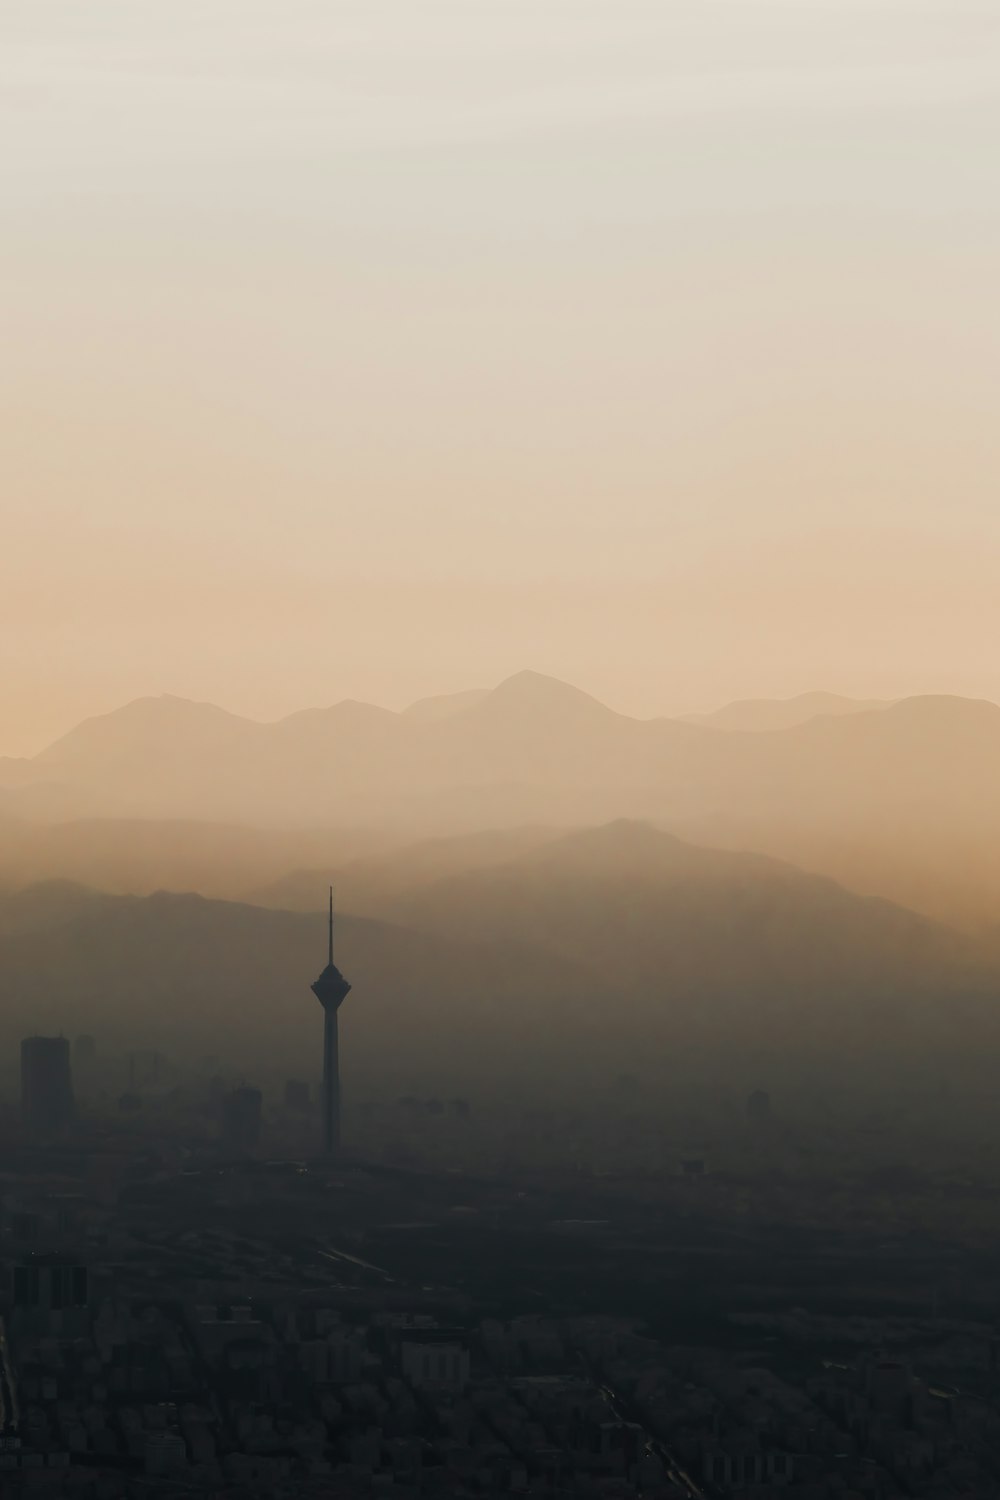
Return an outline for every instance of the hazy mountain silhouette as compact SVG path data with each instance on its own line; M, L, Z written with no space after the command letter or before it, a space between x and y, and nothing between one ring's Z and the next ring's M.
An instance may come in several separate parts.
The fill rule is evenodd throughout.
M766 732L790 728L820 716L839 716L875 711L890 706L891 700L860 700L826 692L811 692L785 699L750 699L733 702L711 713L682 715L682 721L717 729L746 732Z
M677 1068L681 1057L743 1070L750 1055L849 1063L858 1048L878 1067L937 1067L942 1057L1000 1042L997 970L971 941L886 903L858 898L831 883L763 858L694 848L652 829L619 823L537 846L502 864L417 885L389 902L397 921L344 916L338 927L338 957L354 985L344 1036L355 1066L383 1073L408 1068L517 1076L537 1070L561 1081L640 1057L647 1068ZM0 1013L7 1031L88 1029L109 1037L221 1051L236 1064L259 1056L275 1066L302 1066L315 1056L318 1020L308 988L324 950L323 918L186 896L110 897L59 885L0 898Z
M545 821L529 814L555 799L562 821L585 821L593 801L602 813L616 810L617 800L639 796L643 808L675 761L676 781L696 759L697 729L667 721L638 721L614 713L583 692L535 673L523 672L446 716L398 713L350 702L296 714L274 724L257 724L211 707L168 698L138 700L115 713L86 721L31 762L37 784L74 787L83 811L119 816L178 817L258 823L336 823L394 819L434 825L441 818L456 826L489 826L488 809L495 798L506 822Z
M558 815L533 821L596 821L609 814L674 817L775 812L791 803L818 819L837 809L895 805L920 812L966 808L991 817L1000 815L1000 794L993 770L1000 745L1000 710L993 704L949 697L907 699L877 711L814 717L777 732L713 734L703 726L668 720L639 720L615 713L584 692L535 673L524 671L441 717L401 714L353 702L295 714L273 724L257 724L206 705L170 698L140 700L119 711L84 723L29 763L38 781L76 787L91 801L102 798L114 815L181 816L252 822L443 821L458 827L489 827L492 800L523 823L525 809L551 801ZM15 780L22 788L29 774L18 761Z
M47 881L0 895L0 938L56 930L70 923L91 919L113 908L116 897L71 881Z
M14 887L58 879L96 885L109 892L146 895L159 890L190 891L213 897L237 899L304 866L320 865L328 882L330 871L349 861L386 849L393 841L386 831L357 828L287 830L184 820L86 819L43 824L3 817L0 812L0 886Z
M772 815L790 811L812 822L883 813L908 817L993 820L1000 816L1000 785L994 771L1000 744L1000 707L990 702L942 696L905 699L881 710L838 717L821 716L779 732L713 736L729 747L728 757L707 767L705 784L715 783L718 793L716 807L735 814Z
M326 867L292 871L279 880L250 893L248 898L258 904L290 910L318 912L326 908L330 881L334 881L338 905L358 915L380 915L398 896L442 878L505 863L562 836L562 831L548 827L524 827L506 830L490 830L447 838L430 839L351 860L333 869Z
M477 703L488 695L490 689L474 689L461 692L424 698L416 701L403 711L405 717L423 722L436 722L450 717Z
M115 766L130 768L138 759L154 764L164 758L210 756L219 752L236 753L247 744L257 728L252 722L207 703L194 702L168 694L154 698L140 698L113 712L89 718L50 745L36 759L37 763L80 770L95 769L102 773Z
M885 901L860 898L827 879L760 855L700 848L643 824L622 821L545 843L504 864L464 873L409 890L386 909L416 926L485 941L508 937L548 948L635 984L680 985L711 990L730 985L746 993L782 983L792 970L809 995L871 984L920 987L981 964L979 950L952 931Z
M0 898L0 1024L10 1040L29 1032L95 1031L107 1045L162 1046L194 1056L217 1050L234 1070L255 1063L315 1074L319 1067L319 1010L309 988L325 956L325 918L161 892L146 899L104 895L65 883L50 883ZM346 916L337 924L337 957L356 988L341 1028L354 1068L390 1076L401 1069L423 1068L430 1086L442 1067L488 1073L498 1058L513 1070L526 1037L539 1047L553 1047L574 1006L601 1008L594 984L577 966L511 942L478 945ZM530 1074L532 1057L520 1058Z
M7 763L6 811L63 820L72 815L226 823L313 831L368 828L398 843L422 836L549 825L569 829L625 817L652 821L704 843L771 853L834 876L864 893L882 894L953 921L992 922L1000 905L1000 868L991 853L1000 837L1000 711L995 704L951 697L908 698L876 710L821 714L781 729L727 730L665 719L637 720L614 712L582 691L527 671L484 693L457 695L446 707L398 714L353 701L296 714L274 724L256 724L210 707L168 698L142 701L80 726L32 762ZM305 850L278 869L248 868L244 891L266 884L295 869L327 865L325 848L317 860ZM36 874L86 874L76 866L53 863L31 867Z
M213 706L168 695L136 700L115 711L87 719L31 760L32 775L20 771L17 785L25 788L15 805L28 815L52 818L112 814L118 816L155 816L158 810L170 816L183 816L186 804L195 809L195 816L210 817L201 789L204 778L219 764L238 763L245 757L260 726Z
M27 758L0 757L0 786L11 789L24 785L29 785L37 781L39 775L37 763Z

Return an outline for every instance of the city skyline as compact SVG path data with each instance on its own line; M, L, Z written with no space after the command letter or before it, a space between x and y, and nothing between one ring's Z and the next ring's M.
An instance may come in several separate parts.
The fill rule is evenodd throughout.
M0 568L0 1492L9 1500L482 1500L488 1496L591 1500L996 1500L1000 1487L1000 1089L1000 429L994 407L1000 348L1000 7L992 0L6 0L0 6L0 396L5 442Z

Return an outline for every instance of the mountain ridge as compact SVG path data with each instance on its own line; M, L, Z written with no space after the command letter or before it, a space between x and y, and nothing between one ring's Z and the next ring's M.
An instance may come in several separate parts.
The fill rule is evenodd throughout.
M882 1068L918 1066L930 1077L945 1055L1000 1043L999 966L968 939L887 903L860 898L832 883L758 857L697 848L666 834L620 822L526 851L507 863L425 884L390 900L380 916L339 911L337 957L354 988L343 1024L353 1066L366 1075L393 1076L411 1067L435 1077L537 1076L541 1087L554 1068L576 1088L602 1068L636 1065L659 1072L693 1064L746 1071L749 1058L848 1067L859 1046ZM31 888L16 898L0 896L0 985L5 1030L91 1030L110 1038L224 1051L236 1067L256 1060L308 1071L318 1057L317 1015L308 990L325 953L325 917L171 892L122 898L62 884Z
M583 691L528 671L429 712L399 713L350 700L262 725L205 705L145 699L123 714L85 723L75 744L65 737L37 762L0 767L0 806L7 819L67 826L70 819L227 825L306 834L366 827L401 843L429 836L544 825L567 830L627 817L674 829L706 844L757 849L955 922L992 924L1000 907L1000 867L991 855L1000 838L1000 708L991 702L941 694L904 698L878 709L816 716L768 733L712 728L668 718L637 719L616 712ZM298 856L279 875L312 862ZM248 873L246 889L268 878ZM49 864L43 873L74 873Z
M894 700L870 699L855 699L839 694L817 691L800 694L784 699L759 698L738 700L711 712L681 715L683 721L721 730L752 733L763 733L779 731L820 716L836 716L875 711L888 707Z

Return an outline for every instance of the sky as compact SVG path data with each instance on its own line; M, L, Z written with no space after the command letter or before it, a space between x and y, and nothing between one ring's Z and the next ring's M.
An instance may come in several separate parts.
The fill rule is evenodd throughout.
M826 689L873 697L942 691L1000 698L1000 428L995 413L1000 367L1000 194L1000 9L988 0L107 0L5 0L0 12L0 396L4 435L0 527L0 754L32 754L85 715L166 691L265 719L350 696L398 707L421 695L489 685L524 667L553 673L636 715L699 711L737 697Z

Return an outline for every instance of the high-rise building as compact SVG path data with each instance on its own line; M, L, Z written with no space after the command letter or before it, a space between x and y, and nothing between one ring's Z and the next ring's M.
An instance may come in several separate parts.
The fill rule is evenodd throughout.
M87 1267L63 1256L53 1254L31 1255L14 1267L13 1286L14 1306L30 1308L41 1307L50 1310L87 1306L89 1298L89 1280Z
M92 1289L88 1268L73 1257L50 1253L30 1254L14 1266L11 1306L13 1332L30 1331L37 1335L76 1338L84 1336L91 1313Z
M146 1434L144 1450L144 1463L145 1473L150 1476L165 1477L182 1473L188 1462L187 1446L183 1437L177 1432L154 1432Z
M340 1146L340 1098L338 1010L352 987L334 964L334 951L333 892L331 886L329 901L328 963L311 988L324 1009L323 1098L323 1140L325 1153L331 1156Z
M72 1122L75 1114L70 1059L70 1045L65 1037L32 1036L21 1040L21 1101L23 1121L28 1128L37 1131L59 1130Z
M412 1385L420 1389L449 1390L458 1394L468 1387L470 1376L470 1352L463 1339L445 1330L410 1330L402 1336L399 1344L400 1362L404 1375Z

